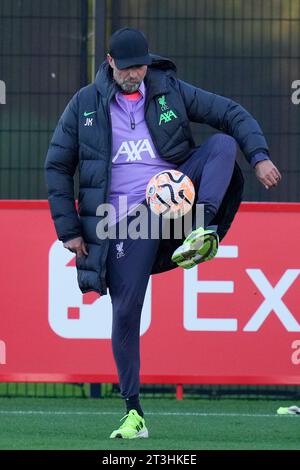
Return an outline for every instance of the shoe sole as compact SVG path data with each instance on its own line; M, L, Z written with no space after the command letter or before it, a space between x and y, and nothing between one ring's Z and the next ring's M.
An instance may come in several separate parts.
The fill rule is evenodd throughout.
M149 437L149 433L147 429L140 431L135 435L131 437L123 437L121 433L118 433L118 434L114 436L110 436L110 438L125 439L145 438L147 438Z
M202 262L208 261L213 258L216 254L218 250L218 235L215 233L211 233L209 234L205 234L197 239L185 244L184 244L177 249L172 256L172 261L185 268L190 268Z

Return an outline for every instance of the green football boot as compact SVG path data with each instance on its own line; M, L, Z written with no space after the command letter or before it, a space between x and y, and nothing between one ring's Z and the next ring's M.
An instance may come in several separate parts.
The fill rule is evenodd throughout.
M218 234L214 230L204 229L201 227L191 232L182 245L175 250L172 256L172 261L176 263L180 266L186 269L192 268L198 264L213 259L216 255L218 250L219 242Z
M120 421L124 420L123 424L116 430L114 430L110 436L110 438L132 439L139 438L148 438L149 434L145 424L145 420L136 412L138 411L131 409Z

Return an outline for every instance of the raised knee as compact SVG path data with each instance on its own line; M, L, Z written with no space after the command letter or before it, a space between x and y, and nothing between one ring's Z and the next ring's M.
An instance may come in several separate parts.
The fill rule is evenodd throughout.
M237 144L235 139L231 136L226 134L220 133L216 134L214 134L211 138L211 142L212 144L220 149L223 154L229 155L235 158L236 157L237 149Z

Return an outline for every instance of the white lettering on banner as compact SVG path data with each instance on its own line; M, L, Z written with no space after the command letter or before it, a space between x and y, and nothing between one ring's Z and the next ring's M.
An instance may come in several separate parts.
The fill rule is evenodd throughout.
M48 304L49 325L56 334L64 338L93 339L107 339L111 338L112 308L111 299L109 295L103 296L88 304L83 303L83 296L78 286L74 254L64 248L60 241L56 240L52 245L49 252L49 287ZM141 337L148 329L151 322L151 278L146 293L142 313L140 331ZM70 311L76 311L78 315L75 320L68 315Z
M296 365L300 364L300 340L295 340L294 342L293 340L291 347L292 349L296 349L293 353L291 357L291 362L295 365Z
M198 293L234 293L234 281L198 281L198 269L192 269L184 272L184 327L186 330L197 331L237 331L237 320L233 318L198 318L197 305ZM220 246L219 250L216 257L223 258L238 258L238 246Z
M126 162L131 162L139 160L142 160L141 153L146 151L150 156L152 158L156 158L150 143L148 139L141 139L136 142L132 140L122 142L115 156L113 157L112 162L115 163L119 156L123 155L127 156Z
M60 242L56 241L51 247L49 255L49 323L53 331L60 336L66 338L76 338L107 339L111 337L112 306L109 295L101 297L87 303L78 288L74 258L74 254L64 249ZM231 280L198 280L198 269L193 269L184 272L184 290L183 323L184 328L189 331L217 331L232 332L238 330L238 311L235 318L216 318L219 312L213 312L209 318L198 317L198 294L233 294L235 290L235 282ZM274 312L286 330L290 332L300 332L300 326L290 311L281 299L300 274L300 269L287 269L275 287L271 285L260 269L246 269L246 273L263 295L265 299L242 330L246 332L258 331L271 313ZM143 307L140 332L141 336L149 329L151 322L151 279L150 279ZM238 258L238 246L220 246L217 258ZM296 349L291 357L293 364L300 364L300 339L293 343L292 347ZM6 364L6 349L4 341L0 341L0 364Z
M0 365L5 365L6 363L6 345L4 341L2 340L0 340Z
M281 278L275 287L273 288L260 269L246 269L247 274L258 288L265 298L263 302L251 318L244 328L244 331L258 331L261 326L268 316L273 310L287 331L293 332L300 331L300 326L282 300L282 297L293 283L300 273L300 269L288 269Z
M0 104L6 104L6 85L4 81L2 80L0 80Z
M298 105L300 104L300 80L294 80L291 85L292 89L295 89L291 96L291 100L293 104Z

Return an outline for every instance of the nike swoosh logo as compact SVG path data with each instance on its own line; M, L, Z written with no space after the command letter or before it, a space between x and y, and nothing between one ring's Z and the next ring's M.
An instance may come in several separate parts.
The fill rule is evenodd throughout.
M91 115L97 112L98 111L86 112L85 110L84 115L84 117L90 116Z

